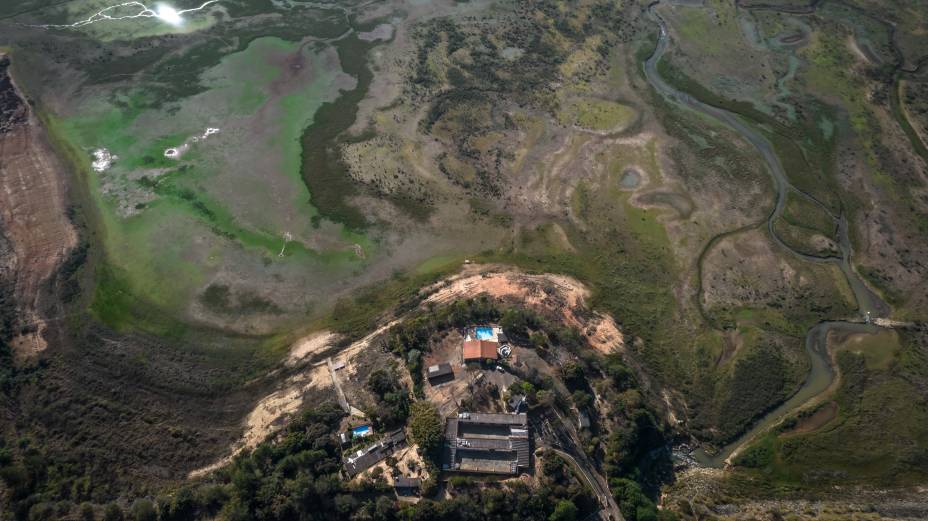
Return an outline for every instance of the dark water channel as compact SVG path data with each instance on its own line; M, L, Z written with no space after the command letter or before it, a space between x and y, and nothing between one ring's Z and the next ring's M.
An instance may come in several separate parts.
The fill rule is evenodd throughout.
M668 84L657 72L657 65L668 47L668 34L664 20L656 13L652 4L650 14L660 27L660 36L653 54L645 61L644 68L647 80L660 94L677 104L715 119L738 133L760 153L772 178L776 192L776 206L767 219L767 230L779 246L808 262L834 264L842 271L855 297L860 317L857 321L824 321L813 326L806 334L805 347L810 359L810 370L803 384L793 396L758 420L749 430L714 454L699 449L691 455L701 464L714 467L724 466L728 458L740 447L828 389L837 376L826 348L826 340L829 332L850 333L871 333L877 331L879 327L868 323L870 319L888 314L889 308L863 281L853 268L850 261L851 251L846 218L842 215L836 217L841 256L829 257L817 257L803 254L792 249L774 233L773 224L783 211L788 191L793 190L799 193L789 182L783 167L769 140L734 113L702 102Z

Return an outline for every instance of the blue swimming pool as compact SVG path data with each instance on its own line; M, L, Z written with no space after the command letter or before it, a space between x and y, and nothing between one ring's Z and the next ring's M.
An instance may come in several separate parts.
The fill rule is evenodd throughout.
M356 427L352 429L352 433L353 437L363 437L368 436L371 432L371 426L367 425Z
M476 327L475 330L475 335L478 340L492 340L494 337L493 328L489 327Z

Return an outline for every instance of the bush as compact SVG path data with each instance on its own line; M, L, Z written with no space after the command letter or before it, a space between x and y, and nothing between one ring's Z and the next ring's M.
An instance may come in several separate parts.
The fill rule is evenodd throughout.
M657 517L657 512L654 504L642 491L639 485L635 482L631 480L623 478L614 478L610 480L610 489L624 515L628 521L656 521Z
M131 509L131 514L134 521L157 521L157 514L153 505L152 502L146 499L140 499L135 501Z
M78 518L82 521L95 521L95 512L93 507L90 503L86 503L86 502L81 504L78 511Z
M577 514L578 510L576 506L572 501L564 499L564 500L559 501L553 513L548 517L549 521L575 521L577 518Z
M118 505L114 503L108 503L104 510L103 521L123 521L124 517L122 509Z
M398 425L406 419L409 413L409 390L399 382L399 378L393 367L385 369L378 369L371 373L367 382L367 388L379 399L376 407L370 411L366 411L378 428L388 428Z
M426 401L416 401L411 408L409 426L411 440L417 444L425 457L433 462L437 462L439 450L442 442L443 427L442 420L435 406Z

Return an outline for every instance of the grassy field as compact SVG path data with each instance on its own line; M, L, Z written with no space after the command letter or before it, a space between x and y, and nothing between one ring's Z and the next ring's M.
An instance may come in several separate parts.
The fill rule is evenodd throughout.
M635 120L636 112L632 108L613 101L594 99L575 99L565 103L557 117L562 124L574 125L580 128L596 132L617 132L623 130Z
M831 215L820 206L811 201L807 198L791 190L787 195L786 203L782 215L782 219L792 225L807 228L828 237L833 237L835 234L836 224Z
M795 250L811 255L824 256L834 256L839 255L839 249L834 241L838 241L837 232L837 222L825 209L802 195L794 191L789 191L787 195L787 201L780 219L774 223L774 230L778 237Z

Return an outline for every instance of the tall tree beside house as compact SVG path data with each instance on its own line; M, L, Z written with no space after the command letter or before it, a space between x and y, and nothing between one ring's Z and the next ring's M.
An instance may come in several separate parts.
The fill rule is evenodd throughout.
M421 400L413 403L410 409L410 418L409 422L410 436L413 442L419 445L420 449L425 456L433 462L437 461L442 438L442 420L435 406L429 402Z

